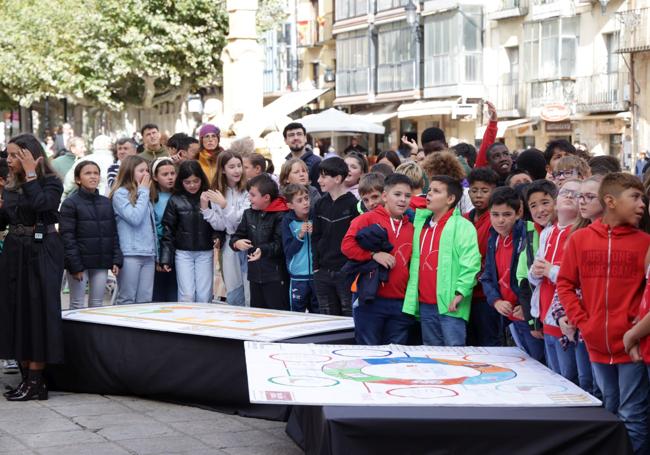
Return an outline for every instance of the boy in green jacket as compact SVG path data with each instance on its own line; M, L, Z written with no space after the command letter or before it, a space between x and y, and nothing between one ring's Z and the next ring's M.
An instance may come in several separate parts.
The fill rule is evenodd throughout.
M447 176L433 176L430 183L426 209L416 209L414 225L413 251L410 266L410 275L404 302L403 312L420 317L424 345L440 346L464 346L466 337L466 326L470 311L472 294L481 265L481 255L479 251L476 229L471 222L463 217L456 207L463 194L463 189L460 182Z

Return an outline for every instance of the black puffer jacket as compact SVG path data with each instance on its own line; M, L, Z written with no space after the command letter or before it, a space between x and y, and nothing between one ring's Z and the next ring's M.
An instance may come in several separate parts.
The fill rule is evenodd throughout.
M76 273L90 269L110 269L113 265L122 266L123 257L120 249L115 217L111 201L97 192L91 193L83 189L79 189L64 201L60 210L59 230L64 242L65 252L65 268L72 273Z
M208 222L204 220L200 207L200 197L198 193L193 195L183 192L171 197L167 205L162 219L163 235L161 241L161 247L159 263L166 265L173 265L176 250L191 251L205 251L214 249L214 240L216 233Z
M237 251L234 245L238 240L247 239L251 241L252 245L251 252L256 248L260 248L262 254L259 260L252 262L248 262L248 280L255 283L264 283L287 280L287 274L282 244L282 220L288 208L283 198L276 198L266 210L246 209L243 214L242 219L235 233L231 236L230 245L233 250Z

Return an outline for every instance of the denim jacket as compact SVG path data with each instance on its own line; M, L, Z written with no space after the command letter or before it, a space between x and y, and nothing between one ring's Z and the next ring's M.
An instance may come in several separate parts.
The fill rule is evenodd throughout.
M113 194L112 203L116 218L117 227L120 243L120 247L124 256L157 256L158 242L153 206L150 201L149 188L138 188L136 204L132 204L129 198L129 194L127 188L121 187Z

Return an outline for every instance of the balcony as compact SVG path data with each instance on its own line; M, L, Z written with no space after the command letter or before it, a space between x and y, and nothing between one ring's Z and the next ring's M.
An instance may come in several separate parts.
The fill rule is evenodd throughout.
M555 17L570 17L575 15L575 2L570 0L533 0L531 10L531 21L539 21Z
M512 82L502 84L496 87L496 104L497 112L499 117L521 117L523 112L520 108L520 103L519 84Z
M390 64L380 64L377 68L377 75L378 93L396 92L408 90L413 90L415 87L415 73L416 69L414 60Z
M341 97L359 95L363 95L368 93L368 67L360 67L346 70L338 69L336 73L336 96Z
M533 117L539 117L542 107L549 104L562 104L573 108L576 99L575 92L575 80L566 78L560 79L534 81L528 85L528 116Z
M526 16L528 12L528 0L501 0L501 3L499 9L489 15L489 20L498 20Z
M448 54L429 56L425 57L425 71L424 97L432 97L465 96L469 98L482 98L484 94L484 88L482 82L482 52L463 52L456 54Z
M615 73L606 73L578 78L576 82L576 88L577 98L576 111L584 113L602 112L623 111L627 110L629 106L629 74L626 72L619 72Z
M650 51L650 8L644 8L617 13L617 18L621 26L619 47L617 52L622 53Z

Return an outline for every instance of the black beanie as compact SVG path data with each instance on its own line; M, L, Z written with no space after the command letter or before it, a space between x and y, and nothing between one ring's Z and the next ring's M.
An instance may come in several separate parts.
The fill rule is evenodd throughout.
M519 154L516 160L516 166L517 170L524 170L528 172L533 180L537 180L546 178L546 161L543 154L540 150L533 148L524 151Z
M421 144L423 144L434 141L440 141L446 144L446 140L444 132L442 129L436 127L432 127L424 130L421 136Z

